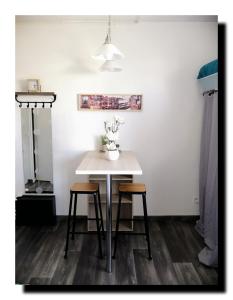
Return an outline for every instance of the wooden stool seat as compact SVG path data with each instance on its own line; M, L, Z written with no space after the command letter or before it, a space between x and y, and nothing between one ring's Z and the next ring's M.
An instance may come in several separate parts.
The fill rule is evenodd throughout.
M145 193L146 191L146 189L145 184L139 183L121 183L119 186L119 192L126 193Z
M89 193L98 192L99 187L98 184L99 183L74 183L71 187L71 192L84 193Z

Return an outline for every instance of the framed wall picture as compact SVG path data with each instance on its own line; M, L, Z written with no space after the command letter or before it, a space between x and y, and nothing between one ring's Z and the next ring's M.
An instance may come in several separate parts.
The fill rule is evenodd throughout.
M40 82L39 79L29 79L27 80L28 84L28 92L40 92L41 90Z
M93 111L104 110L110 110L133 111L141 111L142 109L142 94L79 94L78 97L78 109L87 111L89 110Z

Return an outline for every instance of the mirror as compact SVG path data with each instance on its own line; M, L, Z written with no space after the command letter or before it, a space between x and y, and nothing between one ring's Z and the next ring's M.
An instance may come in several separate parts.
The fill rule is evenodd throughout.
M24 179L25 189L25 193L35 193L39 194L46 193L53 193L53 179L52 156L52 141L51 118L51 110L48 108L21 108L21 120L22 140L23 162Z

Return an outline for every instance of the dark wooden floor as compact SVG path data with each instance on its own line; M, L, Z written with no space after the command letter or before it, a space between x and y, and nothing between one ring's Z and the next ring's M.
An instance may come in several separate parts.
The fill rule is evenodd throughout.
M147 244L144 236L133 236L123 235L119 236L119 240L116 258L113 262L113 272L110 274L105 272L106 260L98 258L98 251L97 236L93 234L77 236L75 240L70 242L70 249L67 260L63 259L64 253L66 226L66 219L61 219L55 227L29 227L21 226L16 228L16 284L48 285L166 285L216 285L218 280L217 269L208 268L198 262L197 255L204 245L202 240L195 230L193 222L188 222L172 220L162 221L150 221L150 231L153 260L147 260ZM134 229L138 231L143 229L143 225L138 221ZM86 229L86 222L82 219L79 223L81 229Z

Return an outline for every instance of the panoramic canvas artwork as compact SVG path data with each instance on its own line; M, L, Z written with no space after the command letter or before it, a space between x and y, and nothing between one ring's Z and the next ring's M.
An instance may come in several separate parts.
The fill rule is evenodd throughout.
M112 95L100 94L81 94L78 98L78 108L81 110L115 110L140 111L142 108L142 95L120 95L116 94Z

